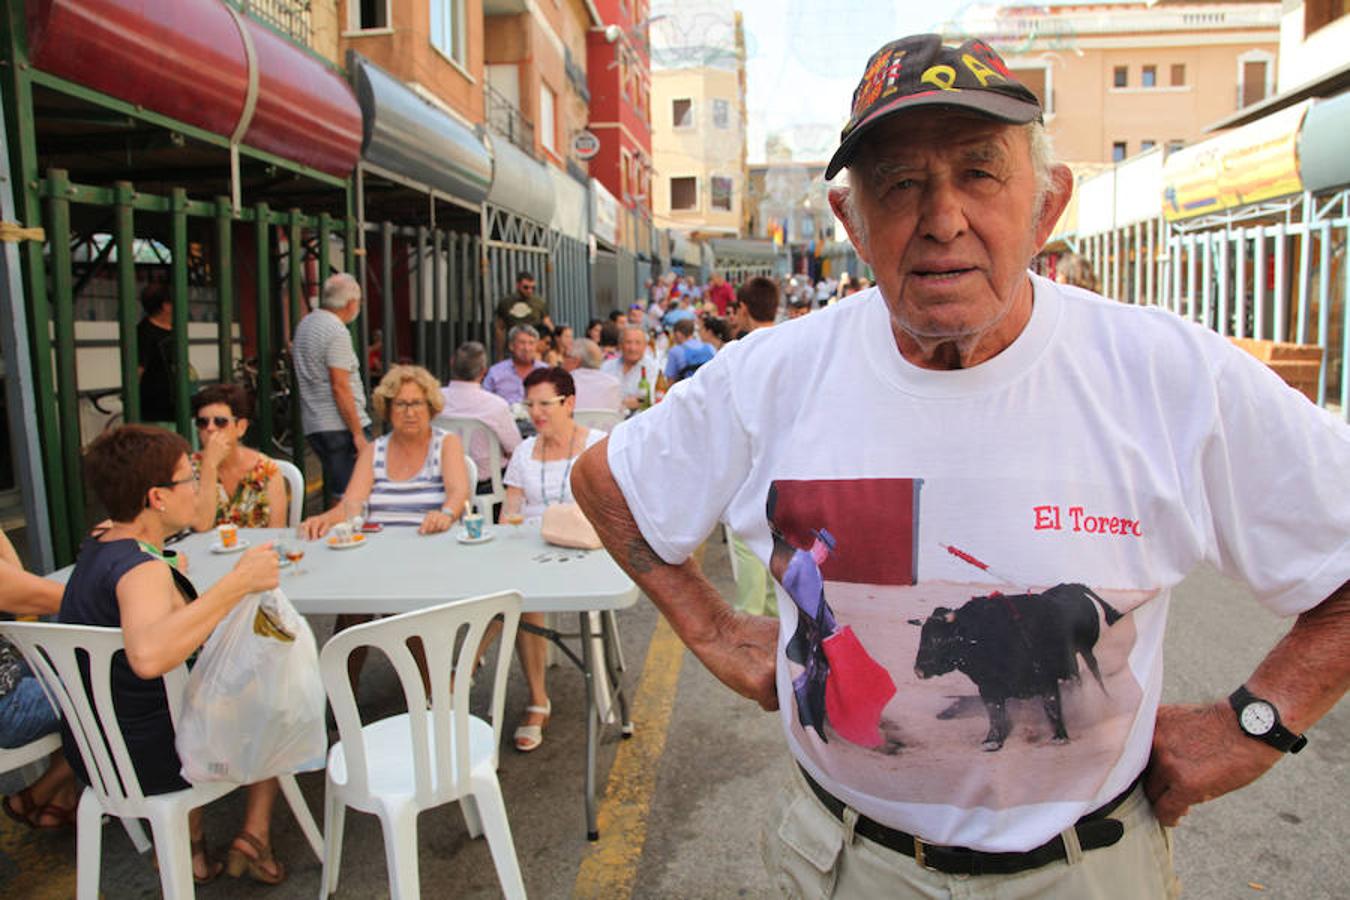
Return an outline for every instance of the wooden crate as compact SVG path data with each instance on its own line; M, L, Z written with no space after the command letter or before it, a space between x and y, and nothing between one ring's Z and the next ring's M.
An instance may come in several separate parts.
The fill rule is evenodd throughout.
M1289 385L1302 393L1315 403L1317 399L1323 351L1319 346L1245 338L1229 338L1233 343L1267 365Z

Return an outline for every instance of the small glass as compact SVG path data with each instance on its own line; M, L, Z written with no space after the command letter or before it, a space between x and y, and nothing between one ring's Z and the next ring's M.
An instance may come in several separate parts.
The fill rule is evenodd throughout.
M514 539L520 537L520 527L524 521L523 513L518 511L509 511L504 514L503 520L507 524L513 527L511 534Z
M297 574L301 572L300 561L305 557L305 548L303 543L299 541L284 541L277 543L276 548L279 556L286 559L291 565L291 571Z

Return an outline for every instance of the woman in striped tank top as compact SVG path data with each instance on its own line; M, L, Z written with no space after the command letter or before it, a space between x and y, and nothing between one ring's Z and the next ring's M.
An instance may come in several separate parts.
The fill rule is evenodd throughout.
M423 367L402 365L392 367L372 394L376 415L389 421L393 430L365 447L358 459L346 495L328 512L304 521L302 528L307 537L320 537L331 527L368 503L369 521L387 526L417 527L420 534L433 534L447 531L460 516L469 497L469 485L462 446L457 436L432 427L431 421L445 403L436 379Z

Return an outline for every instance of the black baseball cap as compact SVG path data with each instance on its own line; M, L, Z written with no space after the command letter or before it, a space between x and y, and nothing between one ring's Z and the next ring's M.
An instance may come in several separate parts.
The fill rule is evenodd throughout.
M824 174L828 181L851 161L864 134L894 114L924 106L946 106L971 110L1001 121L1020 124L1042 120L1042 107L1035 94L1015 79L1000 56L985 42L976 38L955 46L944 45L939 34L912 35L889 43L873 54L853 95L851 117L841 132L841 141Z

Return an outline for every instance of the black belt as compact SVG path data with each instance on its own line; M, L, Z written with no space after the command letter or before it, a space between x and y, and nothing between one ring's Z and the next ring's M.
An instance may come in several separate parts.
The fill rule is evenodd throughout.
M1041 867L1052 862L1067 860L1067 854L1062 835L1058 835L1040 846L1026 852L984 852L962 847L932 845L910 835L859 815L854 826L854 833L911 858L924 867L951 874L980 875L1009 874ZM1123 836L1124 826L1121 821L1109 818L1141 781L1142 774L1123 791L1103 806L1079 819L1074 826L1082 850L1086 851L1114 845ZM799 765L807 784L826 809L842 822L845 804L822 787Z

